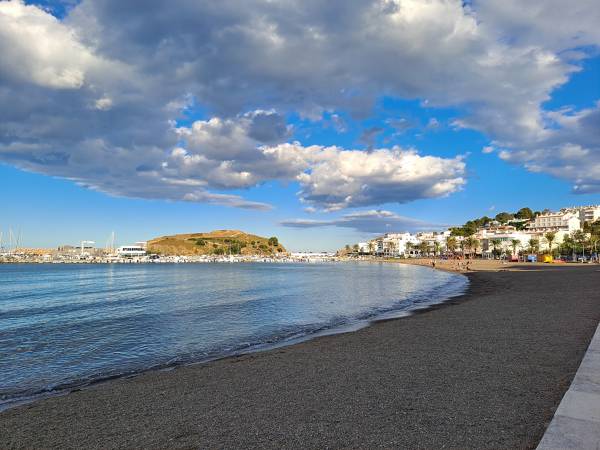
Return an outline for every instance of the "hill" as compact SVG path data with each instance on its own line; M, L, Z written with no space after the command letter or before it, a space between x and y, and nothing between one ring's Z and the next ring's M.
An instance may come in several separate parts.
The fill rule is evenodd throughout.
M201 255L226 255L230 254L253 255L261 255L268 256L286 253L286 249L279 243L276 237L266 238L236 230L219 230L206 233L176 234L176 235L158 237L147 242L149 252L164 255L180 255L184 256Z

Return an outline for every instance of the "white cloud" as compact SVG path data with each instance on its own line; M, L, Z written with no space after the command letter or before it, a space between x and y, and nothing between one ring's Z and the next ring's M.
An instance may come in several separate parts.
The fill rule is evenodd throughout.
M349 207L376 205L386 203L403 203L422 198L432 198L446 196L460 189L465 183L465 164L462 157L448 159L430 156L422 156L413 150L407 150L396 147L389 149L378 149L368 153L360 150L346 150L335 147L322 147L315 146L304 148L296 147L296 151L304 152L310 165L309 169L298 177L302 187L300 197L306 202L331 210L336 210Z
M104 111L109 110L113 106L113 102L111 98L107 97L104 97L97 99L94 104L96 109Z
M46 87L62 89L76 89L82 87L89 72L101 70L109 64L96 56L92 50L81 43L72 29L38 7L24 4L21 0L0 1L0 52L2 59L0 66L0 76L15 80L22 80Z
M546 114L548 122L548 131L538 139L534 139L515 142L506 142L506 148L499 155L502 160L523 165L528 169L534 172L543 172L574 182L573 191L582 193L600 192L600 102L593 107L577 111L567 109Z
M246 209L261 210L268 210L272 209L272 205L261 202L254 202L243 199L240 196L223 194L217 194L204 191L195 191L184 195L183 200L193 202L211 203L215 204Z
M277 118L277 113L256 111L227 121L217 118L194 122L191 127L178 130L185 142L185 148L178 148L172 152L165 165L165 172L174 178L181 177L202 179L209 186L231 188L251 187L267 180L283 180L298 181L302 188L299 194L301 200L314 206L330 210L387 203L402 203L421 198L430 198L444 196L456 191L464 185L465 164L461 157L451 159L419 155L415 150L396 147L389 149L378 149L371 152L315 145L306 147L297 142L272 145L263 144L251 136L254 122L267 114L271 117L270 124L280 131L276 133L263 131L263 137L268 136L271 142L281 141L286 138L286 129Z
M350 228L360 232L373 233L399 232L410 231L419 231L444 228L446 225L429 223L424 221L398 215L392 212L384 210L367 210L346 214L336 219L322 220L300 219L293 219L282 221L281 225L294 228L312 228L330 226L346 228Z
M299 181L301 199L312 207L330 209L398 202L448 195L464 186L464 160L424 156L411 149L385 148L369 152L321 145L309 146L291 142L285 117L298 116L315 120L325 116L338 131L347 130L340 117L365 118L372 114L374 101L382 96L419 101L426 108L451 106L464 113L454 124L481 130L495 144L501 159L572 181L577 192L599 191L597 106L581 111L544 111L542 105L578 68L579 59L598 49L600 10L594 1L558 2L477 1L466 8L460 0L286 1L249 0L242 2L181 1L144 3L144 8L123 8L122 0L81 1L60 21L38 7L17 1L0 2L0 160L28 170L66 178L112 194L150 198L211 200L209 188L223 190L253 187L268 180ZM175 130L173 124L191 111L212 117ZM367 145L374 145L375 130L364 138Z

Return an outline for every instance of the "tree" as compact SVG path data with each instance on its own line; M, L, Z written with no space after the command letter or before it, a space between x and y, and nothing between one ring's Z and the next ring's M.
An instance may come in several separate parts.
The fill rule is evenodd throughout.
M439 255L441 248L441 244L436 240L433 245L434 245L434 256L435 256Z
M484 216L478 219L468 221L461 227L455 227L450 229L451 235L456 236L470 236L476 233L479 228L483 227L492 221L492 219L486 216Z
M556 237L556 233L554 232L547 232L544 236L549 246L549 254L551 255L553 254L553 250L552 247Z
M369 255L374 253L374 249L375 245L373 241L369 241L368 244Z
M354 253L358 253L359 249L359 245L358 244L354 244L353 247L353 251Z
M269 245L273 246L277 246L279 245L277 237L270 237L268 240Z
M534 218L535 214L534 213L530 208L526 207L521 209L515 214L515 218L520 219L530 219Z
M584 232L589 233L593 236L597 236L595 237L600 238L600 219L599 219L592 223L588 223L588 222L584 223Z
M566 254L572 253L574 258L575 247L575 243L571 235L565 235L563 239L560 249L561 253Z
M576 244L576 248L577 248L581 247L582 251L582 252L585 256L585 249L584 247L586 239L586 234L581 230L576 230L571 234L574 244Z
M531 238L528 243L529 245L530 254L531 253L538 253L539 251L539 240L534 238Z
M511 244L513 251L513 255L518 255L517 250L521 242L517 239L513 239L511 240Z
M506 212L500 212L502 213L498 213L495 217L495 220L503 224L507 223L508 222L514 218L514 214L513 214Z
M496 258L497 255L499 258L500 254L500 253L498 249L500 246L502 241L499 239L493 239L489 242L491 242L493 249L493 254Z
M421 241L418 247L420 252L421 252L421 255L424 256L429 253L429 244L425 241Z
M590 245L590 250L594 252L592 253L595 254L595 258L597 259L598 257L597 250L598 242L600 241L600 237L597 236L593 234L590 237L589 243Z
M508 224L508 225L516 227L514 228L519 231L525 229L527 224L527 222L515 221L510 221Z
M472 236L467 236L469 237L465 238L464 243L465 249L468 249L468 254L471 255L472 251L475 250L475 253L479 242L477 239Z
M457 248L457 242L456 237L452 236L449 236L446 240L446 247L447 251L452 253L454 254Z
M232 254L240 254L243 247L242 243L234 240L229 244L229 253Z
M477 253L477 249L478 249L480 245L480 241L478 239L474 238L473 237L472 243L473 247L474 252L475 257Z

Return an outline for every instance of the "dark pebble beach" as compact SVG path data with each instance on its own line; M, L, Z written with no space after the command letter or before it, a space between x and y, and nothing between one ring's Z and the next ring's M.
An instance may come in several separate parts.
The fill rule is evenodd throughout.
M535 448L573 377L600 320L600 266L543 266L539 265L498 271L468 273L471 283L467 293L440 306L401 319L385 321L352 333L322 337L287 347L163 371L156 371L103 383L61 396L46 399L0 412L0 449L70 448L93 449L130 448L156 449L175 448L386 448L522 449Z

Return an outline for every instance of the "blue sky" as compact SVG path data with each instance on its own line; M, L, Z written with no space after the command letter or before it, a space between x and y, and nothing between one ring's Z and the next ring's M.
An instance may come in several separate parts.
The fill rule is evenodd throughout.
M193 6L149 2L144 11L119 7L118 1L22 3L0 1L0 52L8 56L0 63L0 170L0 181L4 198L0 216L0 231L22 232L25 246L48 247L90 239L103 246L113 230L120 245L166 234L236 228L266 236L275 235L292 250L332 250L384 231L432 229L527 206L537 210L600 202L600 150L599 135L600 66L597 6L583 1L567 12L562 2L546 9L514 2L460 3L433 1L426 7L415 1L305 3L297 18L298 2L284 1L278 9L259 0L247 4L248 12L202 2Z

